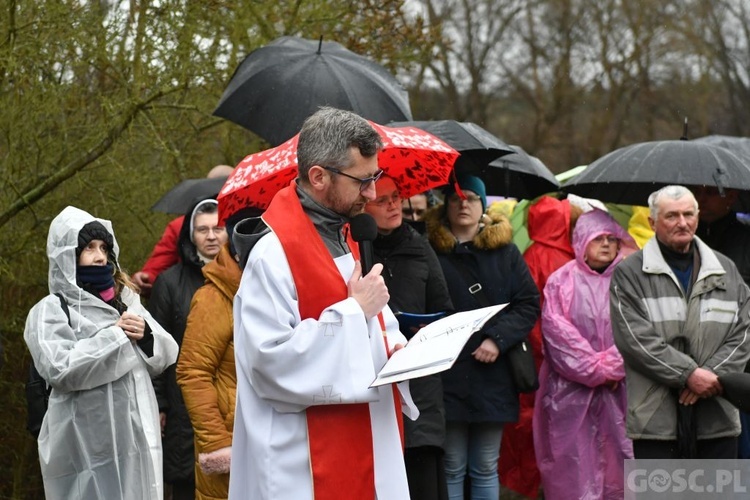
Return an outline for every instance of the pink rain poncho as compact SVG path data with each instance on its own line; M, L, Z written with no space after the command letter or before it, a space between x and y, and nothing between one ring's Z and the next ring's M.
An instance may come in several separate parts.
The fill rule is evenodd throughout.
M542 316L542 328L545 356L540 373L540 387L536 394L533 424L534 446L546 499L623 499L623 460L633 456L631 441L625 437L626 396L623 359L614 344L609 312L609 286L614 267L622 258L637 249L634 239L605 212L596 209L582 215L577 222L573 236L573 246L576 257L551 275L544 290L545 301ZM613 262L601 273L590 268L584 260L586 247L592 239L603 234L612 234L621 239L620 251ZM618 381L614 390L612 381Z

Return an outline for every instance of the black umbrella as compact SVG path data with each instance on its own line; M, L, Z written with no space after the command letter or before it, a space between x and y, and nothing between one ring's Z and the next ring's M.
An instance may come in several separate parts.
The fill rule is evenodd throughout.
M184 214L199 198L216 197L228 177L218 177L216 178L211 178L189 179L182 181L171 189L158 200L151 208L151 210L173 214Z
M750 191L750 169L741 158L725 148L704 142L681 140L666 140L640 143L618 149L593 162L580 174L563 186L562 190L585 197L616 203L646 206L649 195L662 187L675 184L689 187L710 186L717 187L721 193L727 187L743 191Z
M373 61L349 51L338 43L309 40L285 36L251 52L236 69L213 114L227 119L257 134L273 146L277 146L297 134L303 122L321 106L329 106L352 111L372 121L382 124L397 120L410 120L411 116L407 92L388 70Z
M461 156L456 160L455 166L457 173L464 170L478 173L485 169L489 163L496 159L515 152L511 147L488 131L472 122L460 122L452 120L433 120L431 121L405 121L388 123L393 127L415 127L425 131L441 139L459 152Z
M532 199L543 194L560 190L560 185L552 172L537 158L528 154L521 148L517 146L511 146L515 153L505 156L490 163L480 175L484 180L488 194L514 197L520 199Z
M679 457L685 459L692 459L696 457L697 453L697 426L695 418L695 405L684 405L679 402L679 397L682 389L671 389L676 403L676 428L677 446ZM672 346L682 352L691 355L688 351L688 339L683 336L677 336L673 341ZM695 404L702 404L700 400Z
M742 137L719 135L710 135L693 140L697 142L704 142L722 147L731 151L737 155L745 159L746 163L750 163L750 138Z
M558 190L560 186L554 176L540 160L527 154L519 147L509 145L485 129L471 122L461 122L450 120L435 120L433 121L415 121L393 122L388 125L396 127L413 126L435 135L461 153L454 166L455 172L459 174L466 173L476 175L484 180L488 194L493 195L512 196L517 198L528 199L549 192Z

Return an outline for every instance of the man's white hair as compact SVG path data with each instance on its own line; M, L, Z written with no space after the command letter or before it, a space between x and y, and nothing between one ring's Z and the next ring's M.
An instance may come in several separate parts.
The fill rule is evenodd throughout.
M694 207L697 215L699 209L697 201L691 191L683 186L677 185L668 185L652 193L651 194L648 199L648 204L650 212L650 216L653 220L657 219L659 203L664 197L674 200L682 199L685 196L689 196L693 201Z

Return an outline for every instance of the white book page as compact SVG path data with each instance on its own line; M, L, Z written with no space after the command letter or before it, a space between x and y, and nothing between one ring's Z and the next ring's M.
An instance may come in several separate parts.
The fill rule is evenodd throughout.
M404 380L442 371L449 369L453 364L471 335L478 330L493 316L508 305L502 304L473 310L460 312L433 322L419 330L409 342L404 347L393 354L380 372L372 386Z

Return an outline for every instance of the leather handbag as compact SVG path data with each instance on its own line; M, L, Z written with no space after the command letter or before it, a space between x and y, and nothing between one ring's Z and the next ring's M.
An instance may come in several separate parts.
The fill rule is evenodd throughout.
M511 377L513 381L517 392L522 393L527 393L536 391L539 387L539 381L532 350L530 345L526 339L508 349L503 355L505 356L510 368ZM467 288L481 307L486 307L492 305L484 293L482 286L465 263L457 259L454 263L456 264L456 268L463 273L463 277L466 283L474 282Z

